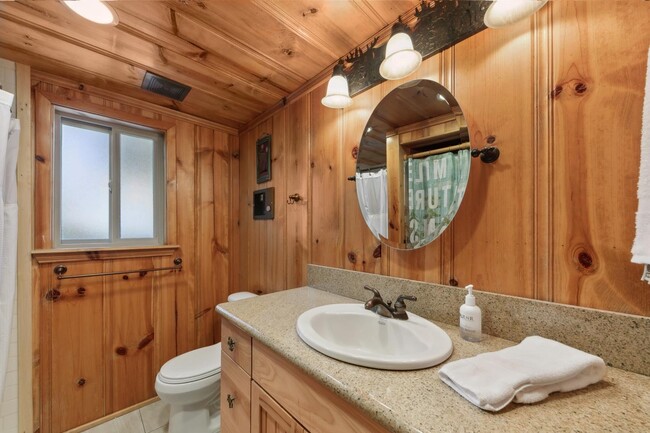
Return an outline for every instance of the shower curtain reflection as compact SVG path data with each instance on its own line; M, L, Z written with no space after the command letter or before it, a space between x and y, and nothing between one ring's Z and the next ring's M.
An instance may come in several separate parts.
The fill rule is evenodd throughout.
M407 158L405 170L407 178L408 194L408 201L407 218L408 229L407 248L416 248L427 244L440 235L451 222L462 201L469 174L470 163L469 150L465 149L419 159L415 158Z
M387 172L385 168L375 170L361 173L357 172L356 177L356 181L358 200L362 214L370 229L377 238L380 234L383 238L388 238L388 209L387 176Z

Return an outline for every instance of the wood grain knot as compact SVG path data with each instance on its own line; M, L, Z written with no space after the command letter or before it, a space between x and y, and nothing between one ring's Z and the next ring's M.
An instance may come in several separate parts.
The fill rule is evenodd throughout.
M123 275L122 279L124 280L128 280L129 279L128 275Z
M348 261L353 264L356 264L357 262L357 255L353 252L349 252L347 255Z
M115 353L120 356L125 356L128 354L128 350L126 347L120 346L122 347L118 347L115 349Z
M137 346L138 350L142 350L154 340L154 333L152 332L147 335L139 342Z
M303 12L302 15L304 17L315 14L318 12L318 9L312 7Z
M593 250L587 245L577 245L573 250L572 254L574 263L578 272L585 274L592 274L596 272L599 268L598 264L598 260Z
M458 286L458 282L455 278L451 278L449 281L449 285L454 286Z
M39 155L35 155L35 160L41 163L45 163L45 158L43 156Z
M351 154L354 160L355 158L355 161L358 157L358 154L359 150L358 146L356 146L352 148Z
M587 90L588 89L586 84L581 82L578 82L574 87L575 92L578 94L582 94L586 92Z
M583 268L588 269L592 267L593 265L593 259L589 253L583 251L578 254L578 261Z
M77 295L81 297L85 296L86 292L86 289L83 287L79 287L77 290Z
M381 244L377 246L373 252L373 258L377 258L375 259L381 258L382 254L382 246Z
M493 144L496 140L496 137L494 135L490 135L486 138L486 142L489 144Z
M293 57L294 51L292 49L284 48L281 52L287 56L291 57L292 55Z
M310 165L311 168L314 168L315 167L315 163L313 162L311 162Z
M235 152L232 154L232 158L238 160L240 158L240 154L239 152Z
M51 289L46 293L45 298L46 300L50 301L55 302L60 298L61 294L59 290L55 289Z
M141 271L140 270L139 275L141 278L146 276L147 274L147 272L145 271Z
M562 93L563 89L564 88L560 85L558 85L551 91L550 96L553 99L557 98Z
M85 385L86 383L86 379L84 378L80 378L77 383L78 387L79 385L80 387Z
M85 89L85 85L81 83L82 84L79 84L78 88L80 91L84 91Z

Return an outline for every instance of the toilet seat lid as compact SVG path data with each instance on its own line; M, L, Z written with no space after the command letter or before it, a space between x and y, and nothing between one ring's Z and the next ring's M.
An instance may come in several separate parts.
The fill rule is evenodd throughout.
M180 355L166 362L162 367L159 373L159 379L163 382L171 384L176 384L192 382L212 376L221 372L221 343L217 344L197 349Z

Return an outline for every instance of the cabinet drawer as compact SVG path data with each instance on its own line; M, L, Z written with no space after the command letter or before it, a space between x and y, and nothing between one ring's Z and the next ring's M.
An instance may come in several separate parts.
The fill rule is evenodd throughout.
M222 351L249 375L251 374L251 337L246 333L227 320L222 320L222 326L221 337Z
M244 371L222 351L221 358L222 367L221 374L220 408L221 418L221 433L250 433L250 404L251 380L249 375Z
M359 409L353 406L320 383L255 339L253 345L253 379L307 430L312 433L389 433L387 430L371 419Z

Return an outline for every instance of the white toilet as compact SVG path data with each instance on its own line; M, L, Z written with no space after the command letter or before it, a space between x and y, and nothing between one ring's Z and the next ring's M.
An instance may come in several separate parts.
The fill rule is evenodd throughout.
M166 362L162 367L156 378L155 388L160 399L170 405L170 416L168 433L220 433L220 411L221 343L214 345L197 349L180 355ZM258 296L249 292L239 292L229 295L228 301L231 302Z

